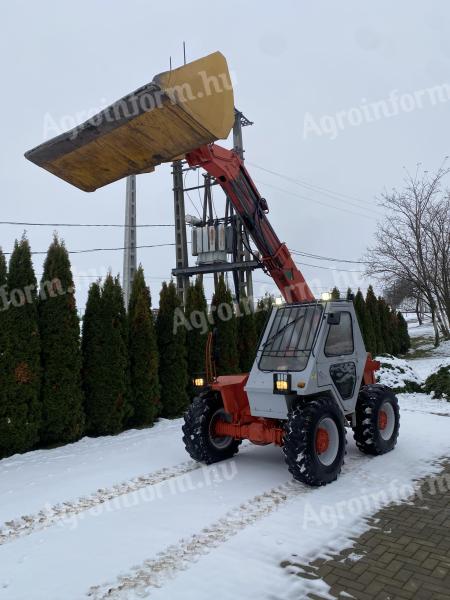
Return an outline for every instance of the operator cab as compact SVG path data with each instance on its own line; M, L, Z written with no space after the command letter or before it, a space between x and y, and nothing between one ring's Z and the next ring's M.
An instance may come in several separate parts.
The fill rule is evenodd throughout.
M255 361L245 388L249 399L251 414L256 416L286 419L289 410L299 396L311 396L321 393L327 393L335 399L347 415L353 412L361 383L367 355L352 301L329 301L285 305L273 308L260 341Z

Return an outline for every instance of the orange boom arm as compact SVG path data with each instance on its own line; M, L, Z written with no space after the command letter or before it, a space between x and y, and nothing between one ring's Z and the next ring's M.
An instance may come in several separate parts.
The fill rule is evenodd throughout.
M210 144L199 148L187 154L186 159L190 167L201 166L216 179L230 200L236 211L242 219L255 244L262 256L262 263L275 282L287 303L310 301L315 299L303 276L295 264L286 245L280 241L267 218L268 208L266 200L261 197L243 162L237 154L216 144Z

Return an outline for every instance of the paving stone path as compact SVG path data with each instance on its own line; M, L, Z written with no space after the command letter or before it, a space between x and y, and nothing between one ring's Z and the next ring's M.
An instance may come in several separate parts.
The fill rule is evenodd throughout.
M322 579L330 588L330 594L340 600L351 598L358 600L450 600L450 461L445 461L441 474L421 480L418 494L407 502L386 507L378 511L369 521L371 528L355 540L354 546L328 559L319 559L308 565L297 563L293 560L284 562L280 565L293 571L300 577L311 580ZM323 600L326 596L311 592L305 597L311 600Z

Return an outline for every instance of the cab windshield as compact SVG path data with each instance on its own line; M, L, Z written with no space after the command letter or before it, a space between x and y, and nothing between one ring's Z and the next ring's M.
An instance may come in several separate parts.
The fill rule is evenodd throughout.
M306 368L322 314L322 305L298 305L296 306L288 306L278 309L266 341L263 346L259 367L262 371L301 371Z

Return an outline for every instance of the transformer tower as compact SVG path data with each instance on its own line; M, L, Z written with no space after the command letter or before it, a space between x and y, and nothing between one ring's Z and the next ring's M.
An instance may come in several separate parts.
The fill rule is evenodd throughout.
M126 185L126 197L125 220L124 245L123 282L123 289L125 306L127 311L133 280L137 266L137 260L136 245L137 241L136 228L136 175L127 176Z
M236 215L228 198L225 202L225 215L223 219L213 214L212 187L218 184L208 175L203 175L205 183L185 188L183 172L195 170L187 166L185 162L178 160L172 164L174 201L176 266L171 272L176 278L178 294L185 304L186 292L189 282L189 277L213 273L215 290L220 273L232 272L234 288L234 295L237 302L241 297L253 298L252 270L261 267L261 263L250 254L247 234L240 218ZM198 257L197 264L190 267L187 246L187 233L184 192L196 191L200 193L200 189L204 190L202 209L198 218L188 215L189 225L199 234L202 228L202 235L197 235L191 250L193 255ZM242 127L254 124L235 108L235 122L233 128L233 148L243 159ZM219 242L221 230L225 239ZM226 254L231 254L231 261L226 260Z

